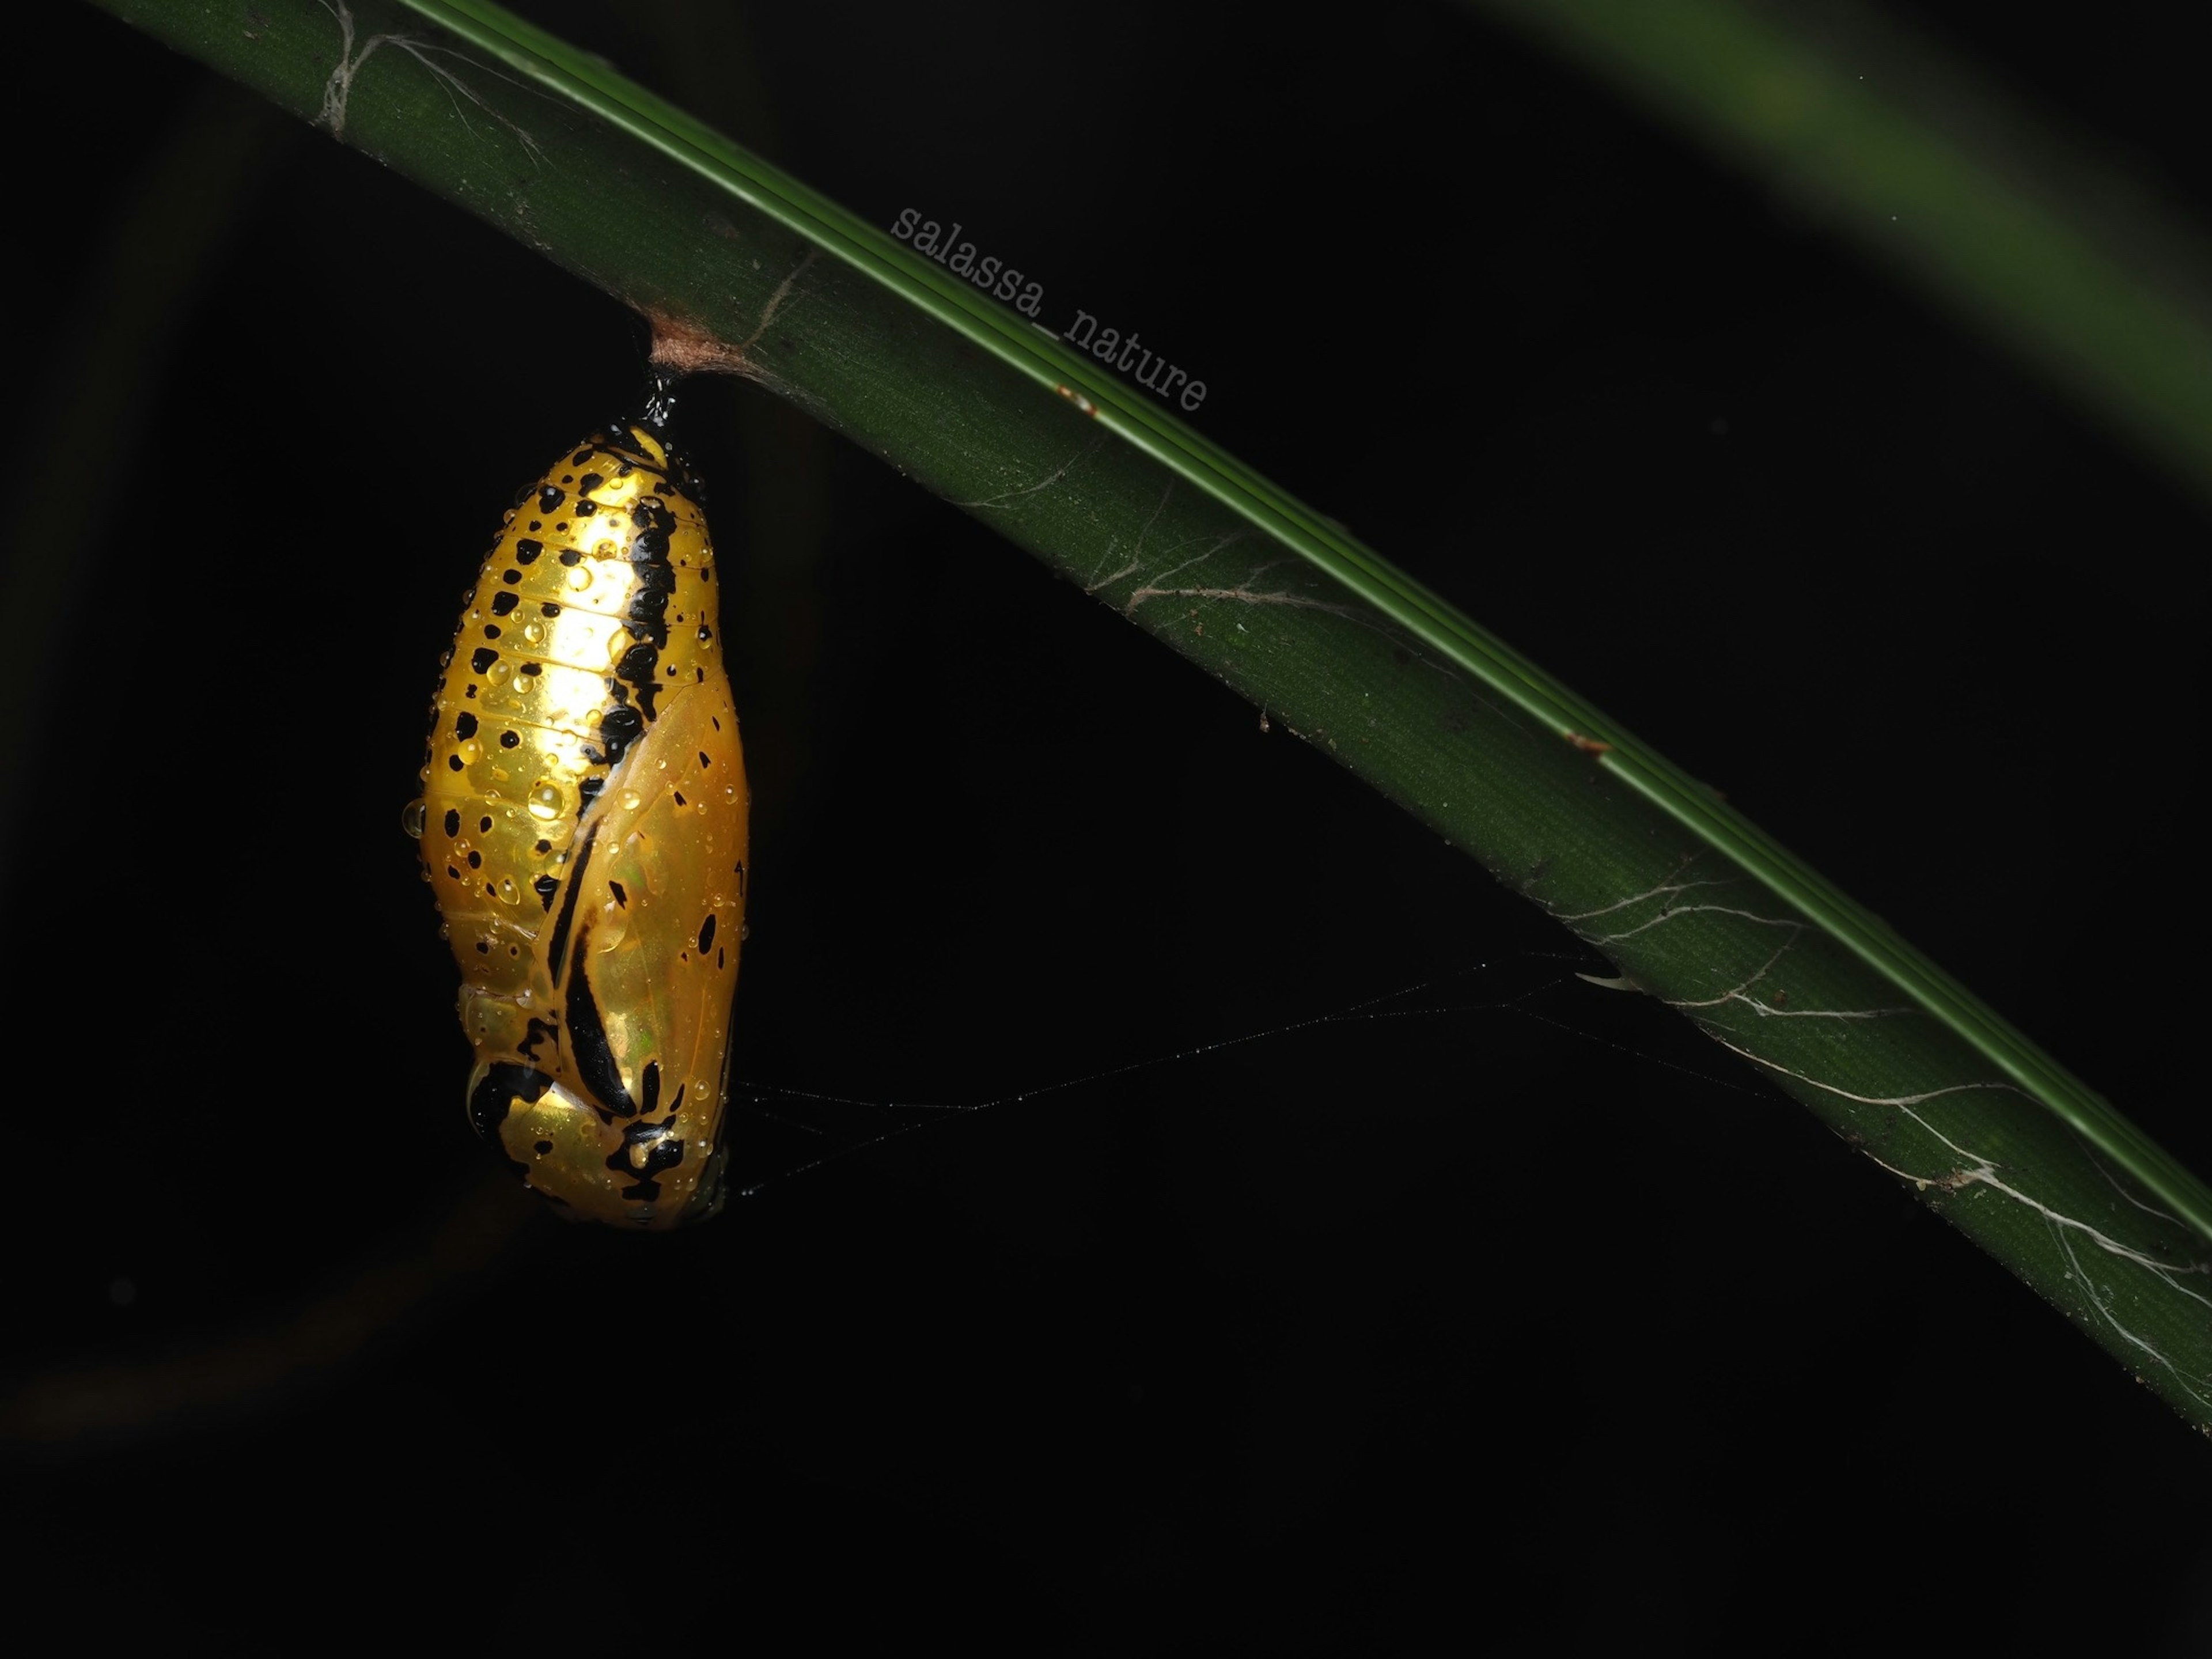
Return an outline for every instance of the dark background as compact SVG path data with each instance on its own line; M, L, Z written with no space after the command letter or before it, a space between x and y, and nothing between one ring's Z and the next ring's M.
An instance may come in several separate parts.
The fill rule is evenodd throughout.
M1531 1650L1881 1651L1931 1626L2031 1649L2083 1626L2115 1653L2203 1652L2212 1562L2205 1444L2111 1360L1872 1168L1662 1010L1574 981L1574 943L1370 791L979 526L750 387L698 387L683 413L725 557L757 820L739 1074L863 1105L775 1099L738 1132L749 1196L709 1228L662 1240L558 1226L490 1170L465 1128L453 970L402 834L437 653L507 495L633 392L642 331L612 300L86 7L45 21L41 61L97 68L25 90L11 116L45 190L17 260L47 300L22 314L10 630L38 670L13 737L6 900L18 970L4 1487L24 1565L82 1572L173 1633L399 1615L415 1630L811 1647L855 1638L1064 1652L1411 1650L1457 1635ZM1197 424L1617 714L1902 929L2202 1171L2212 1148L2176 1042L2197 952L2162 936L2195 776L2203 507L1978 337L1553 60L1446 8L1382 4L1318 33L1139 7L1082 17L641 6L611 40L599 7L526 8L880 224L912 205L1042 280L1051 323L1081 307L1159 345L1212 388ZM1914 15L2062 129L2197 207L2209 184L2185 66L2146 6L2112 5L2089 28L1924 7ZM1407 984L1443 981L1425 1018L1280 1029ZM800 1168L918 1119L883 1102L971 1103L1091 1079ZM1115 1068L1266 1029L1266 1041L1116 1075Z

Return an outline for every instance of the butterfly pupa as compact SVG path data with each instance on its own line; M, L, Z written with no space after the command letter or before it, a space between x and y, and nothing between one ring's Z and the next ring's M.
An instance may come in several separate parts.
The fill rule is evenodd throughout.
M526 1181L568 1217L659 1231L706 1218L721 1206L729 1037L746 889L748 796L736 713L722 654L713 551L696 483L665 439L668 398L659 384L641 416L590 435L516 494L466 604L434 700L421 805L408 814L462 979L459 1012L476 1060L466 1092L469 1119Z

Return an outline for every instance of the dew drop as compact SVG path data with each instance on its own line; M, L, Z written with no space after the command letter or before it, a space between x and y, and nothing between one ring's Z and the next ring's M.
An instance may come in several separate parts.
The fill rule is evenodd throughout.
M522 636L526 641L533 644L542 643L545 636L545 631L542 623L532 621L526 623L522 630Z
M580 592L591 587L592 578L591 571L581 564L568 568L565 579L567 587Z
M612 951L623 944L629 933L629 920L627 908L610 899L600 907L599 919L591 935L594 952L603 954Z
M559 785L548 781L541 781L530 793L526 804L531 816L540 822L549 822L561 817L565 810L565 798Z
M408 803L403 809L400 823L404 831L411 837L420 839L424 832L426 822L426 805L422 799L417 799Z
M484 674L489 683L495 686L504 685L512 677L514 671L511 664L503 658L491 663Z
M521 895L521 890L517 883L510 877L502 877L495 888L495 895L501 902L511 905L519 903Z
M635 811L642 805L642 798L635 790L625 789L619 797L619 804L624 811Z

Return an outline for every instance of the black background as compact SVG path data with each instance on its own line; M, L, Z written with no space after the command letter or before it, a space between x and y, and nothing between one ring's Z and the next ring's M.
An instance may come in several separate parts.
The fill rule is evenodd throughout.
M437 652L507 494L632 393L642 333L620 307L410 185L81 6L47 21L41 58L98 68L18 100L16 153L43 158L16 455L55 526L15 550L10 630L44 667L15 736L7 902L17 970L5 1485L14 1526L176 1633L396 1614L416 1628L811 1648L854 1638L1068 1652L1413 1650L1449 1639L1583 1649L1884 1651L1918 1628L2033 1648L2081 1625L2113 1652L2202 1652L2212 1562L2203 1440L2021 1285L1670 1015L1573 980L1573 942L1357 781L980 527L750 387L697 388L684 414L726 562L757 820L739 1073L817 1094L970 1104L1096 1077L799 1170L913 1116L786 1100L739 1130L750 1196L709 1228L663 1240L558 1226L488 1170L464 1127L453 969L402 835ZM2202 1170L2212 1150L2181 1054L2196 951L2162 937L2194 775L2203 507L1976 336L1555 62L1449 9L1383 4L1321 33L1133 7L1099 19L641 7L608 40L603 7L527 9L866 216L947 218L1044 283L1048 323L1087 308L1208 381L1200 426L1626 720L1897 925ZM2094 30L1924 8L1917 15L2041 112L2189 206L2207 194L2185 64L2144 7L2100 6ZM1312 1028L1115 1077L1097 1075L1443 977L1443 1016ZM188 135L253 120L251 165L149 183ZM122 314L153 317L106 403L82 372ZM57 599L19 611L32 566L62 574ZM191 234L116 247L148 216Z

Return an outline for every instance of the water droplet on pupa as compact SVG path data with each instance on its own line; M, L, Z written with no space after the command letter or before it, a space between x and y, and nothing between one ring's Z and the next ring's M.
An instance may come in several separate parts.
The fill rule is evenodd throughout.
M540 782L530 793L527 801L528 811L532 817L541 822L547 822L560 817L565 810L565 798L559 786L550 782Z
M625 789L619 797L619 803L624 811L635 811L642 805L642 798L635 790Z
M580 563L568 568L565 579L566 584L571 590L582 591L591 586L592 580L592 572Z
M426 823L426 805L422 799L417 799L410 802L402 809L401 823L404 831L411 837L420 839L424 832Z
M514 672L512 665L503 658L490 664L485 673L486 679L494 686L504 685L512 677Z
M527 642L533 644L542 643L545 636L545 631L542 623L532 621L526 623L522 630L523 638Z
M500 902L512 905L519 902L521 896L521 890L512 878L501 878L495 890Z

